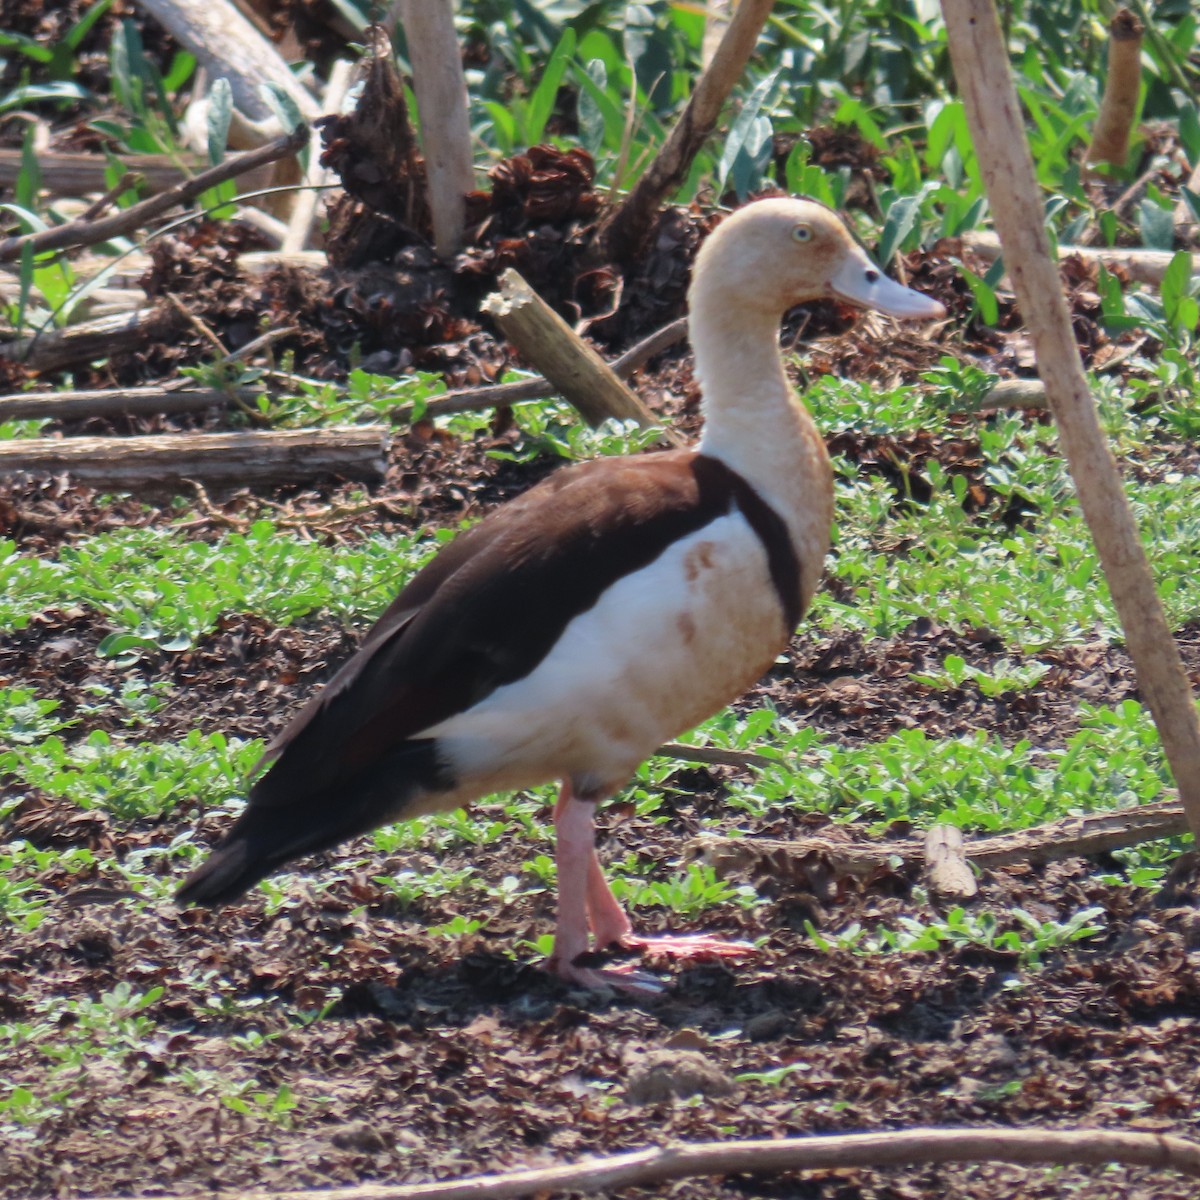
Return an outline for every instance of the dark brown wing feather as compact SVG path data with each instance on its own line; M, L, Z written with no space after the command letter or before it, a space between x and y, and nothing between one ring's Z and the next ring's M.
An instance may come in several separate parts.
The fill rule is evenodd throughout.
M573 618L592 607L613 581L652 562L672 543L739 506L764 541L785 614L795 624L800 574L783 522L742 479L718 461L683 450L624 459L603 459L563 470L456 538L412 579L366 637L361 648L307 704L266 752L273 765L252 787L249 804L226 843L253 836L260 845L253 855L229 845L227 870L206 863L211 887L185 885L189 899L224 898L242 879L263 877L262 865L329 844L397 816L415 793L454 786L433 745L420 732L472 706L498 687L526 676L544 658Z

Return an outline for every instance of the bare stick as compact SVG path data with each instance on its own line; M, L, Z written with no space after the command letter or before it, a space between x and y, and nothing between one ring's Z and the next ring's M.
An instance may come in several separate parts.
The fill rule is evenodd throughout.
M712 1142L653 1147L604 1158L590 1158L577 1163L426 1184L406 1185L370 1184L313 1191L264 1192L238 1189L238 1200L502 1200L561 1192L609 1195L630 1187L646 1187L674 1179L739 1174L767 1175L781 1172L987 1161L1024 1165L1104 1165L1115 1163L1173 1170L1189 1177L1200 1177L1200 1143L1170 1135L1089 1129L1051 1131L969 1128L965 1129L924 1129L728 1142Z
M27 245L36 253L75 246L91 245L136 231L173 207L186 204L211 187L265 164L296 152L307 143L309 135L308 127L302 123L292 132L256 149L232 156L194 177L104 219L92 221L75 221L41 232L7 238L0 242L0 262L18 259Z
M1156 285L1160 284L1174 256L1173 252L1167 251L1120 248L1101 248L1088 246L1060 245L1058 250L1060 259L1077 255L1087 263L1098 263L1110 270L1115 268L1125 271L1131 280ZM987 261L995 261L1002 253L999 239L994 234L982 231L965 234L962 240L964 245Z
M421 127L420 138L426 165L435 250L442 258L450 258L462 248L466 194L474 189L473 157L462 58L454 23L453 0L403 0L402 12Z
M1155 721L1193 831L1200 834L1200 726L1189 683L1167 622L1119 473L1101 429L1075 343L1070 317L1041 217L1042 203L996 12L990 0L942 0L952 58L1008 269L1058 428L1059 438L1118 613L1143 695Z
M1128 156L1129 142L1140 89L1141 77L1140 53L1144 28L1138 18L1126 8L1121 8L1113 16L1109 26L1110 34L1107 77L1103 95L1086 161L1124 166Z
M49 193L67 196L79 196L107 189L109 160L100 154L89 152L45 151L37 154L42 185ZM141 178L141 186L148 192L156 192L175 185L188 176L187 167L200 170L205 164L192 157L186 157L182 167L163 155L146 155L122 154L120 158L122 169ZM0 148L0 187L11 188L20 175L23 153L20 149Z
M276 49L229 0L138 0L138 4L165 28L182 46L196 57L212 82L222 77L228 81L234 106L253 126L268 127L274 120L274 112L259 91L266 82L277 86L293 100L307 122L319 115L315 101L289 69Z
M232 392L210 389L167 388L113 389L44 393L24 393L0 397L0 421L28 419L68 420L99 416L173 414L201 411L213 407L226 407L232 403L251 404L259 392L251 389L242 389Z
M624 262L633 256L652 226L660 205L683 181L694 158L714 128L724 104L742 74L770 12L774 0L740 0L709 67L702 74L689 101L660 151L620 206L604 224L597 239L602 254Z
M510 383L449 391L430 400L422 412L424 416L431 418L542 399L556 394L558 389L544 375ZM656 354L683 340L687 334L687 318L679 318L640 341L608 365L619 378L625 379ZM413 409L402 406L388 415L395 421L410 420Z
M594 427L611 418L634 420L645 428L659 423L630 389L625 386L594 349L582 340L533 290L515 270L509 269L500 278L501 291L486 298L481 307L482 311L492 316L505 335L529 361L538 367L564 398L578 410L588 424Z
M289 254L303 251L311 235L316 220L318 205L323 196L322 188L333 180L333 172L320 165L321 145L319 133L314 132L310 149L309 165L305 178L306 187L297 192L281 247L282 253ZM340 112L355 65L346 59L339 59L332 65L322 107L327 114Z
M55 371L93 360L131 351L154 339L166 337L180 329L180 316L168 306L162 306L116 314L0 344L0 356L21 363L36 373Z
M385 475L389 430L381 425L337 429L232 433L164 434L145 436L14 440L0 443L0 477L67 473L78 482L106 490L140 491L182 488L190 480L200 480L210 487L272 486L330 476L376 481Z
M1187 818L1179 803L1166 802L1062 819L1038 827L962 842L961 851L966 860L986 870L1017 863L1038 866L1064 858L1085 857L1189 832ZM849 842L830 837L814 836L790 840L704 836L693 841L688 849L701 855L720 875L752 873L766 869L787 878L806 878L815 859L835 876L868 876L896 861L905 866L923 866L929 862L927 843L913 839L893 842Z

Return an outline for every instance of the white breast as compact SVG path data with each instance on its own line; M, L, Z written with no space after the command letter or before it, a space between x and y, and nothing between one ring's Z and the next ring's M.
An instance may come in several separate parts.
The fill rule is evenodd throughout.
M572 620L544 660L525 678L499 688L479 704L417 735L438 738L440 752L461 782L446 804L459 804L488 793L524 787L559 778L572 778L579 790L602 796L618 788L657 746L703 720L745 690L771 664L789 637L762 543L741 514L733 512L672 545L651 564L615 582L592 608Z

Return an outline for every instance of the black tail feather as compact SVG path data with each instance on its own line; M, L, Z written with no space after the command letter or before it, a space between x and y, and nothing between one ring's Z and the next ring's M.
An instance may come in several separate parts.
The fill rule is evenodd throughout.
M433 740L412 740L337 788L288 800L280 795L272 767L251 789L248 805L210 857L190 874L176 894L177 903L215 906L230 902L290 860L329 847L390 821L420 814L419 796L454 786L450 775L438 762Z

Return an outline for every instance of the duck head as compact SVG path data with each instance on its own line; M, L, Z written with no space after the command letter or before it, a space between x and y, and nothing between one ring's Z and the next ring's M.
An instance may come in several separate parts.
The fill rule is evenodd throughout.
M727 218L706 241L697 259L692 288L693 305L703 294L735 296L738 304L770 311L774 318L801 301L831 297L900 318L933 319L946 315L942 304L891 279L881 271L852 236L838 214L810 199L770 198L751 203Z

